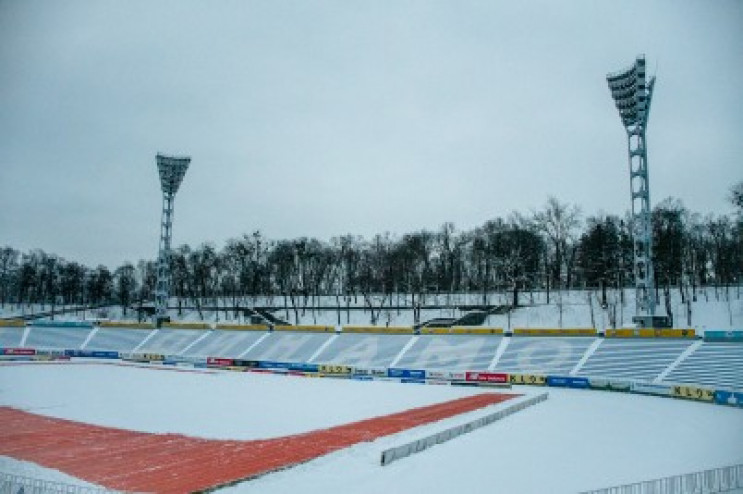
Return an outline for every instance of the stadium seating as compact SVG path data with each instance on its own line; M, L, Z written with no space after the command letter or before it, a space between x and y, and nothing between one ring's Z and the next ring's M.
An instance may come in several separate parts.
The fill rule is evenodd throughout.
M496 364L495 369L505 371L523 373L554 374L568 375L579 362L595 339L591 337L538 337L524 336L522 337L512 337L505 351Z
M32 326L24 346L41 349L79 349L87 339L93 328L66 328L54 327Z
M205 357L216 356L228 358L238 358L262 337L269 333L262 331L231 331L227 330L223 331L211 331L202 339L196 341L189 347L184 350L184 355L191 357Z
M411 369L428 369L435 370L439 369L454 370L487 370L493 359L497 349L502 340L502 336L436 335L419 337L415 343L409 348L395 366Z
M99 328L84 348L87 350L107 350L123 352L131 352L146 339L153 330L143 329L127 329Z
M738 389L743 389L743 343L722 343L706 342L684 360L664 378L664 382L675 383L691 383Z
M397 356L414 336L402 335L360 334L342 334L335 339L314 359L314 363L328 363L369 367L389 367Z
M694 342L690 340L662 339L645 340L631 339L625 340L605 339L578 372L578 375L587 376L622 378L650 381L655 379L670 365Z
M136 351L141 353L174 354L179 355L192 343L205 334L204 330L175 329L160 329L155 333L140 346Z
M0 347L18 347L20 346L25 329L24 327L0 327Z

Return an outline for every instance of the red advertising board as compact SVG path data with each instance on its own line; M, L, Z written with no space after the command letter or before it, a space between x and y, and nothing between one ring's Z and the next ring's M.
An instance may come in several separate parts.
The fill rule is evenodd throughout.
M232 366L233 364L233 359L222 358L212 357L208 357L207 360L207 365L220 366Z
M27 356L36 354L36 350L32 348L5 348L3 353L6 355L23 355Z
M477 372L476 372L467 372L465 378L466 381L473 382L496 383L509 383L509 375L506 373Z

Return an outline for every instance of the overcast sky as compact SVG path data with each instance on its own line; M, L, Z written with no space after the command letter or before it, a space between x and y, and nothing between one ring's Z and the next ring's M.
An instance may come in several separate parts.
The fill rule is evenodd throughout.
M652 204L673 195L696 213L730 213L726 197L732 184L743 179L743 1L435 1L368 0L307 1L0 0L0 242L25 251L37 247L92 266L157 257L161 196L155 160L156 152L193 156L175 203L174 244L211 242L222 248L226 239L259 230L272 239L312 236L325 240L344 234L406 233L453 222L459 230L471 229L494 217L540 209L550 195L580 206L585 215L626 212L630 205L626 137L605 82L606 73L628 67L638 53L646 53L650 73L658 75L647 133Z

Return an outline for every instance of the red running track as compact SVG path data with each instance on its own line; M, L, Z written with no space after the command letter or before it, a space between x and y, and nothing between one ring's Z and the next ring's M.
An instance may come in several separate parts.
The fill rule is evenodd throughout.
M0 407L0 454L59 470L78 478L116 490L141 492L180 493L199 491L250 478L298 464L349 446L508 400L519 395L485 393L446 402L306 433L272 439L243 441L202 439L176 434L158 434L137 432L41 416L8 407Z

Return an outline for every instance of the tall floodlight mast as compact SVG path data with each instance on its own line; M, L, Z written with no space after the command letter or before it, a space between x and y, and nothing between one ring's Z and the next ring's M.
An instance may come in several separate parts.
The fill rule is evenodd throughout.
M163 204L161 222L161 231L157 267L157 283L155 291L155 315L158 328L162 322L169 320L167 313L167 305L170 293L170 254L174 201L177 192L191 161L191 157L172 157L156 154L157 164L163 196Z
M636 308L636 315L634 322L645 327L665 326L664 318L654 317L657 304L654 287L654 273L652 263L652 230L646 140L646 130L655 80L655 76L646 81L646 68L644 55L639 55L632 66L622 71L608 74L606 78L628 138L629 165L630 171L632 226Z

